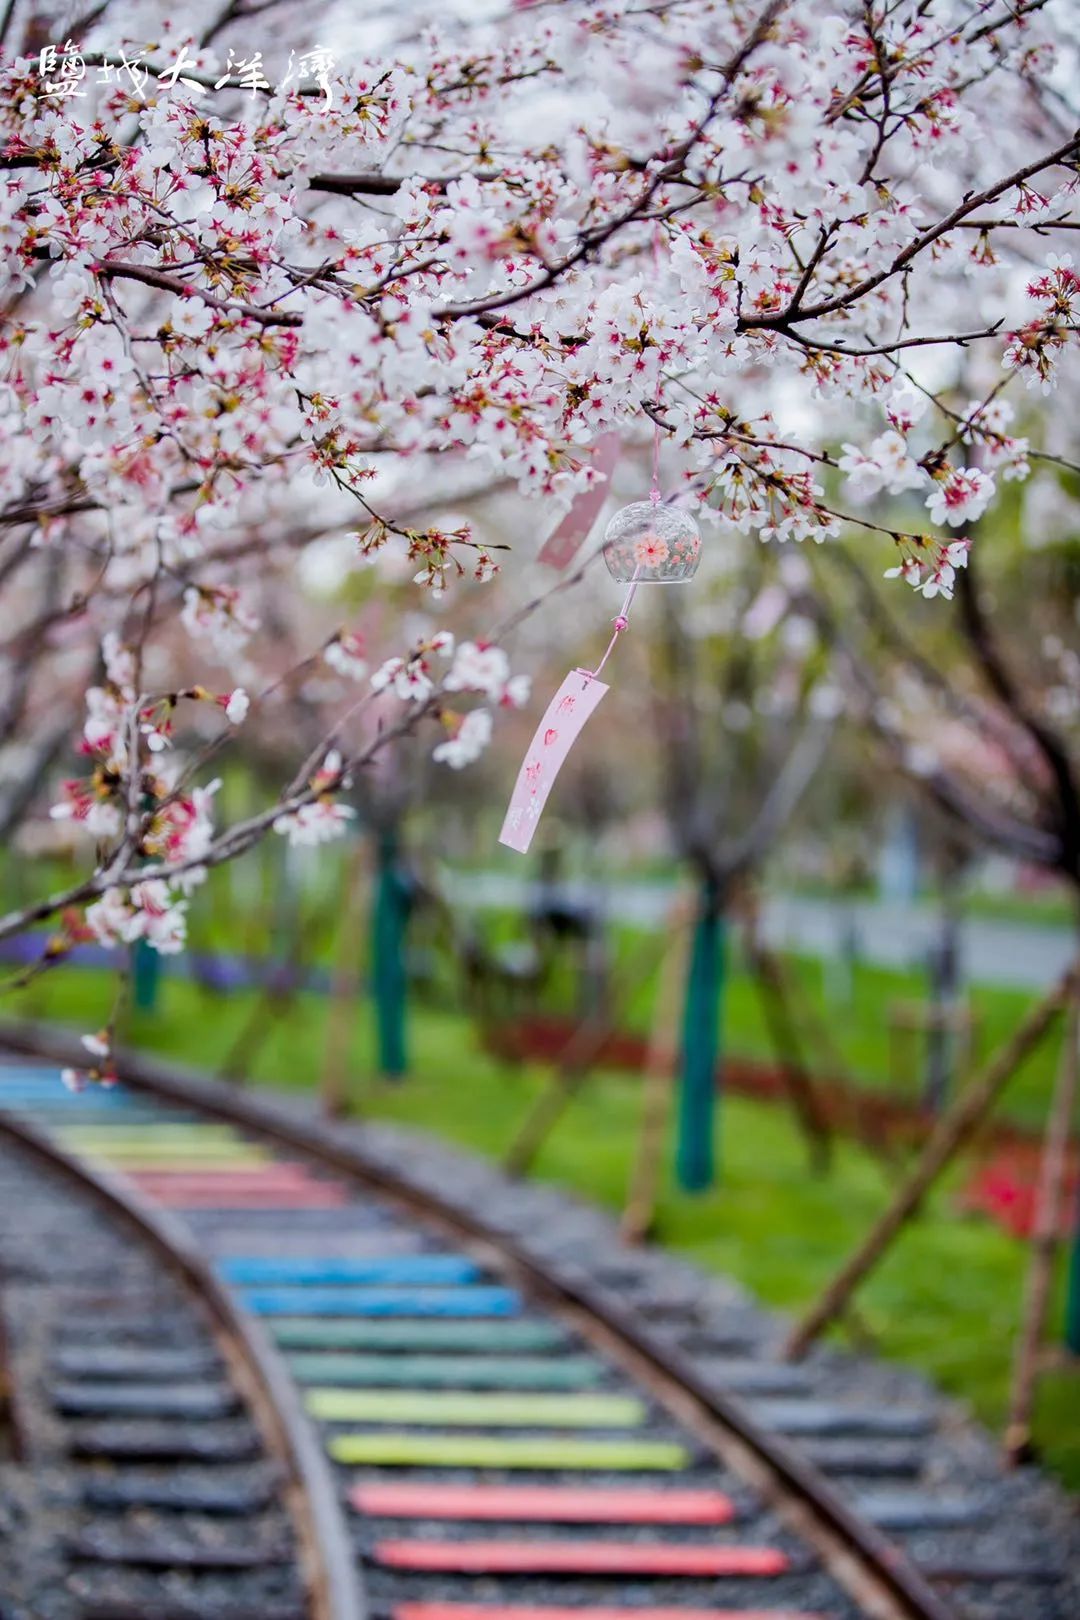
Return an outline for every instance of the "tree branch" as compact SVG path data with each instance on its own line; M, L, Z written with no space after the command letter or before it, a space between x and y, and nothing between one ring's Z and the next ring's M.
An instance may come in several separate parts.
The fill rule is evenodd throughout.
M125 279L171 292L183 298L196 297L209 306L224 312L237 313L265 327L300 327L304 318L299 314L263 309L240 300L223 298L190 283L149 266L120 263L114 260L95 260L90 264L94 273L106 279Z

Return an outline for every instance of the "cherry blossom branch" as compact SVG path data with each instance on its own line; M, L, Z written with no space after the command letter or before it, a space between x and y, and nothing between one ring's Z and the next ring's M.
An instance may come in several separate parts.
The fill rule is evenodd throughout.
M1062 844L1056 835L1021 821L1001 810L991 809L985 795L976 795L938 766L912 771L906 757L907 741L882 718L887 711L887 695L874 676L867 661L860 657L822 597L815 594L806 604L828 643L838 651L864 701L864 720L871 730L885 743L901 771L932 796L942 809L996 847L1022 860L1030 860L1047 867L1058 867L1061 857Z
M410 733L433 708L433 699L409 711L400 721L379 731L366 748L341 763L335 782L307 787L277 800L273 805L230 827L200 854L172 863L127 864L127 840L121 845L123 860L113 859L105 869L61 891L0 918L0 941L75 905L87 903L114 889L123 889L156 881L171 882L189 872L216 867L246 852L282 817L292 815L342 784L351 775L373 760L382 748Z
M898 273L930 246L977 209L992 201L1027 179L1080 153L1080 135L1075 134L1051 152L1043 155L975 194L970 194L945 217L919 234L881 271L864 279L843 293L807 308L797 307L793 300L785 310L774 316L762 316L756 320L755 325L786 330L794 320L804 321L816 319L849 307Z
M107 279L125 279L174 293L183 298L195 297L208 306L227 313L237 313L265 327L300 327L304 322L300 314L263 309L236 299L223 298L182 279L145 265L124 264L114 260L93 260L90 266L95 274Z
M1006 322L1002 319L978 331L961 333L914 336L892 340L891 342L858 348L836 343L824 338L808 337L796 331L783 329L783 337L808 351L837 354L861 358L892 354L901 350L923 347L953 346L963 348L974 342L998 336ZM765 323L751 319L742 323L742 330L751 330ZM1071 324L1065 329L1076 330Z
M998 644L979 593L976 566L970 561L968 568L961 571L957 589L961 624L969 644L992 690L1010 714L1032 739L1050 770L1056 789L1054 809L1061 840L1061 868L1075 884L1080 885L1080 787L1067 749L1051 727L1034 712L1009 668Z
M925 655L888 609L847 546L829 547L821 556L821 573L830 569L842 571L855 587L858 611L868 626L894 649L903 662L929 690L938 692L950 710L978 732L992 731L995 741L1009 757L1020 779L1031 782L1035 762L1030 738L1019 736L1014 716L1007 721L997 710L978 705L950 679L940 661Z
M641 220L657 192L679 175L685 162L715 117L736 75L768 36L776 20L790 0L770 0L757 22L738 49L724 66L717 69L723 80L723 87L711 97L703 115L695 124L689 136L676 147L673 155L656 170L633 205L612 219L582 235L577 248L560 263L548 267L542 276L526 286L447 306L435 312L437 320L448 321L488 314L511 307L552 285L628 226Z

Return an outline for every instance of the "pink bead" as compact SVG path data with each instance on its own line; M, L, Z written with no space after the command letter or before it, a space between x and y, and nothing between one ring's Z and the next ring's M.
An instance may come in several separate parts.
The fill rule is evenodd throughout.
M628 618L621 614L614 619L614 628L616 632L621 632L626 629L628 622Z

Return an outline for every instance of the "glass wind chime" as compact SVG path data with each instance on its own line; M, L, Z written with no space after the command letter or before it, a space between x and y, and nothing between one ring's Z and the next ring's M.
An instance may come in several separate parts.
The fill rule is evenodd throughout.
M498 841L521 853L527 852L551 788L575 740L609 688L598 679L627 624L639 585L684 583L694 576L700 559L701 544L698 526L689 514L663 502L659 480L659 427L654 434L652 486L649 499L630 503L615 513L606 527L602 550L610 575L628 588L621 607L613 622L613 633L594 670L576 669L569 673L552 699L532 739L519 772Z

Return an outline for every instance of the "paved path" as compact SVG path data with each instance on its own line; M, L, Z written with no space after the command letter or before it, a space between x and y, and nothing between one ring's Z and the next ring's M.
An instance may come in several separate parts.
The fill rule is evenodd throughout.
M866 963L897 968L923 968L939 927L934 906L863 899L846 900L788 895L769 896L763 909L763 931L772 946L835 960L850 951ZM1046 987L1064 971L1076 948L1068 928L1061 926L970 917L961 924L961 973L972 982L1026 989ZM659 926L668 914L677 888L669 882L657 880L618 884L605 890L570 883L559 886L561 896L600 905L609 919L646 928ZM457 904L482 909L525 906L534 888L528 879L489 870L475 874L445 874L442 881L448 897Z
M900 968L924 968L938 928L938 915L933 905L774 894L764 902L763 935L772 946L838 962L849 955L875 965ZM962 922L960 943L961 975L972 982L1023 989L1046 988L1063 973L1076 948L1069 930L1063 926L971 917ZM262 959L186 952L164 964L168 972L226 991L260 985L276 974L283 985L301 981L305 988L323 994L330 988L330 969L316 966L300 969ZM678 888L665 880L646 880L601 888L579 883L558 884L559 898L599 907L609 919L645 929L659 928L668 916ZM529 879L489 870L475 874L443 873L440 882L450 902L467 909L524 909L536 890ZM40 956L44 935L33 933L0 943L0 962L23 966ZM67 960L78 965L107 967L115 964L114 952L88 944L74 949Z

